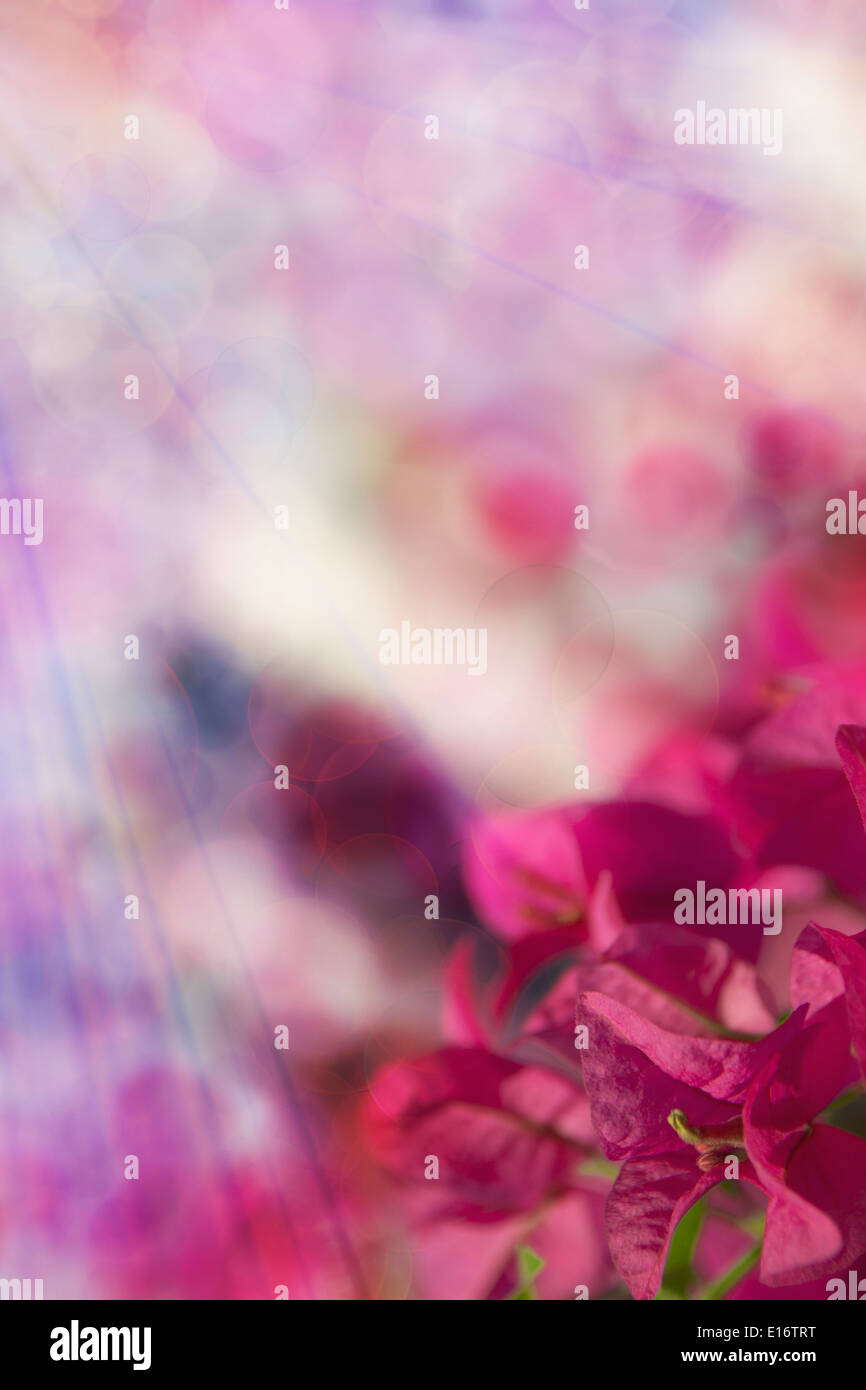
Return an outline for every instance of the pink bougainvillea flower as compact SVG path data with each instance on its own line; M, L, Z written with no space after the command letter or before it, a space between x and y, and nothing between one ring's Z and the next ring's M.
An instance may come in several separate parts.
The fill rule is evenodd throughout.
M849 724L840 724L836 734L836 747L842 762L844 772L858 808L864 829L866 829L866 727Z
M840 998L846 1006L852 1045L863 1077L866 1082L866 932L852 936L810 924L800 937L792 959L791 982L791 997L794 1007L806 1004L811 1017Z
M671 921L674 892L701 877L722 889L731 886L743 870L725 825L710 815L685 815L666 806L648 802L624 801L569 809L589 889L593 890L603 873L609 872L619 908L628 923Z
M437 1155L440 1172L434 1190L441 1214L471 1221L493 1221L507 1214L532 1211L550 1190L567 1184L576 1159L595 1150L587 1099L579 1088L552 1073L524 1066L480 1049L447 1048L419 1059L399 1063L376 1076L370 1090L374 1103L368 1112L368 1133L378 1155L395 1177L412 1185L423 1178L427 1155Z
M597 963L580 967L579 987L582 992L594 991L615 998L671 1032L697 1035L730 1032L760 1036L771 1030L775 1021L765 1001L762 983L754 965L737 956L729 943L682 927L664 925L628 927Z
M574 1058L573 1019L578 964L601 956L627 928L613 894L610 873L602 874L586 905L585 919L578 930L574 924L532 932L508 944L502 951L502 968L482 983L476 969L476 957L472 942L464 939L453 952L446 976L445 1032L450 1041L464 1045L482 1045L500 1053L512 1051L527 1039L558 1054L560 1065L565 1059L580 1077ZM542 1056L543 1063L552 1059Z
M573 1062L572 1032L576 981L575 968L579 953L572 928L560 928L531 934L509 945L503 970L487 981L479 980L472 941L462 941L454 950L446 973L445 1032L450 1041L466 1046L483 1046L497 1052L509 1051L519 1038L551 1032L550 1045Z
M740 1175L767 1195L767 1216L759 1277L768 1285L800 1284L835 1273L866 1249L866 1140L815 1120L852 1078L851 1045L862 1054L866 971L866 940L811 926L797 944L791 994L798 999L804 986L815 991L812 1003L801 1002L785 1022L757 1042L671 1032L606 993L583 992L577 1018L590 1030L583 1058L585 1083L604 1154L624 1163L607 1202L608 1237L614 1262L636 1298L652 1298L659 1289L670 1239L677 1222L695 1202L724 1178L726 1157L737 1156Z
M574 1283L584 1283L595 1295L614 1280L603 1234L604 1184L597 1178L581 1179L580 1163L597 1153L587 1098L573 1082L541 1068L523 1066L478 1048L448 1048L414 1061L402 1061L374 1078L364 1121L369 1147L393 1180L411 1224L419 1263L425 1272L422 1297L495 1297L508 1288L515 1245L528 1239L548 1263L548 1273L539 1287L544 1297L565 1297ZM440 1257L443 1240L452 1262L444 1268ZM467 1284L465 1270L479 1262ZM458 1248L453 1245L454 1232L462 1232Z
M483 819L475 824L466 845L463 863L464 884L471 902L482 922L508 939L516 939L534 930L559 926L571 926L579 936L584 934L580 925L588 893L577 841L565 813L558 808Z
M728 785L734 831L754 856L759 867L794 865L815 868L826 874L840 890L862 901L866 898L866 856L863 852L863 828L839 761L836 740L838 726L866 722L866 670L861 666L825 666L806 672L793 683L788 699L749 732L738 769Z
M740 751L732 738L716 733L709 736L702 730L678 728L655 744L629 777L625 792L632 801L658 802L688 815L718 815L724 808L723 788L735 769Z
M670 921L675 890L696 879L696 864L701 868L700 876L721 888L728 888L742 872L742 863L732 846L726 826L710 815L686 815L662 805L637 801L553 808L482 820L475 825L464 856L464 879L469 899L483 922L506 938L517 939L531 931L566 926L573 928L576 941L588 936L587 907L598 885L608 877L623 918L629 922Z
M627 925L621 921L608 885L601 880L587 909L590 939L578 946L567 928L531 934L506 948L505 969L483 984L477 979L471 942L462 943L453 953L447 977L445 1021L448 1038L462 1045L483 1046L522 1060L551 1065L555 1053L560 1072L564 1066L580 1080L579 1057L575 1040L574 1003L579 991L597 991L616 999L672 1032L701 1034L728 1031L759 1036L773 1029L775 1018L755 966L737 956L727 942L676 925ZM596 940L607 949L592 950Z

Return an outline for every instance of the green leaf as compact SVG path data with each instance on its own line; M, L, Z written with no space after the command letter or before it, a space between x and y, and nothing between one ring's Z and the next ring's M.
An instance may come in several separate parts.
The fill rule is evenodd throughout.
M727 1273L718 1280L706 1287L700 1295L701 1300L712 1301L721 1301L727 1293L739 1283L757 1262L760 1257L762 1248L762 1241L758 1241Z
M577 1167L577 1175L582 1178L590 1178L594 1177L614 1180L619 1173L621 1165L605 1159L599 1156L594 1156L581 1161Z
M703 1198L686 1212L676 1227L668 1253L662 1287L656 1297L661 1300L684 1299L694 1281L692 1258L705 1213L705 1204Z
M534 1282L540 1272L545 1266L545 1261L528 1245L517 1246L515 1251L518 1275L518 1288L509 1296L509 1300L536 1300L538 1296L534 1288Z

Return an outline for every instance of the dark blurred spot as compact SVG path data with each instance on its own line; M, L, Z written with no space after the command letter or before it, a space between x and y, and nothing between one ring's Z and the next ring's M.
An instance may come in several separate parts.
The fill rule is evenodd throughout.
M192 706L202 744L213 747L231 741L245 728L250 687L248 678L233 665L231 659L215 646L203 643L195 643L169 657L169 664L182 684Z

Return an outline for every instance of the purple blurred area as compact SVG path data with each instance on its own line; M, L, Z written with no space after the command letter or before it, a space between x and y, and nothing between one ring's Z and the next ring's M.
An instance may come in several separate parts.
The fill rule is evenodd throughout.
M796 755L830 797L836 849L816 848L814 821L774 829L790 752L750 733L808 685L808 671L856 667L866 655L866 565L857 538L827 535L824 504L866 485L861 423L866 317L863 11L841 0L707 4L697 0L471 0L290 0L5 0L0 15L0 460L5 499L43 499L42 541L1 534L0 1277L43 1278L46 1298L324 1299L498 1296L515 1231L449 1229L420 1251L371 1151L361 1114L380 1069L448 1041L462 965L482 991L504 969L499 897L468 870L479 822L563 805L581 843L587 895L618 865L619 906L630 924L658 919L691 854L727 884L745 862L804 868L797 909L831 885L835 911L859 914L866 900L856 812L836 763ZM783 149L676 145L674 112L697 103L782 110ZM488 668L479 680L458 665L382 665L379 634L406 621L418 628L486 629ZM561 1221L592 1245L592 1270L605 1268L594 1202L570 1197ZM832 719L860 722L859 676L837 687ZM787 960L765 941L763 962L776 1004ZM476 1259L491 1271L486 1290L463 1276ZM739 661L723 659L727 635L739 636Z

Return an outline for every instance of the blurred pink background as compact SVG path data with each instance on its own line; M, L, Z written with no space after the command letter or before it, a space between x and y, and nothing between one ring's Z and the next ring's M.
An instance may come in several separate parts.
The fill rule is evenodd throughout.
M503 813L640 798L692 816L707 812L752 727L812 677L866 659L866 565L855 539L826 535L825 502L866 482L860 419L866 342L864 12L854 3L596 0L582 13L567 0L293 0L286 11L265 0L5 0L0 15L0 442L4 497L44 499L43 543L0 536L3 907L0 919L0 1275L43 1278L46 1298L242 1299L491 1297L520 1227L445 1223L420 1241L411 1211L394 1202L368 1129L380 1074L453 1038L452 960L467 947L484 979L503 967L505 933L461 870L477 824ZM674 111L698 102L782 110L783 151L675 145ZM488 630L488 670L380 664L380 631L412 625ZM563 1218L586 1244L589 1280L610 1284L602 1241L577 1199ZM798 903L827 893L820 866L799 863ZM778 986L791 950L763 938L762 970ZM565 1296L578 1275L566 1269L548 1295Z

